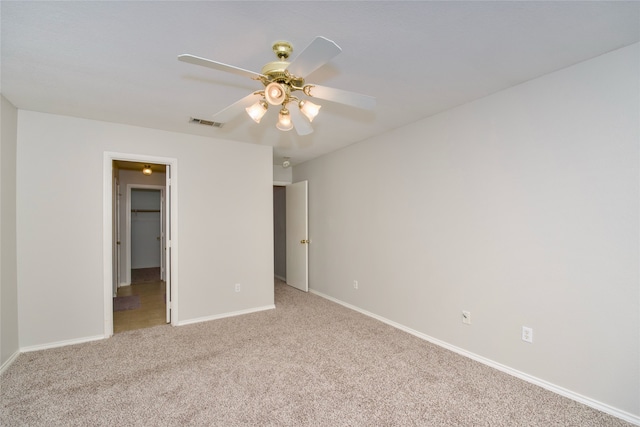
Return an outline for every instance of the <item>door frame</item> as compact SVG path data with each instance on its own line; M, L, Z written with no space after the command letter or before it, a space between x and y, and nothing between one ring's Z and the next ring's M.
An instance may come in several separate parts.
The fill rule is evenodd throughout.
M160 208L161 212L160 220L161 235L163 238L160 243L160 248L164 247L164 227L162 215L166 208L165 201L166 186L162 185L127 184L127 190L125 206L126 217L125 234L127 236L126 247L127 256L125 260L125 282L129 285L131 285L131 267L132 263L131 240L132 231L131 208L131 191L135 189L157 190L160 191L161 199L161 204ZM162 259L164 256L164 251L160 250L161 262L161 268L163 265ZM164 275L162 271L160 275Z
M168 165L171 171L170 186L165 192L171 192L168 202L169 206L171 235L167 237L167 248L170 252L170 263L167 267L171 282L170 294L171 306L171 325L176 326L178 322L178 217L178 162L177 158L162 157L129 153L111 152L104 152L103 163L103 276L104 290L103 294L104 304L104 334L105 338L113 336L113 297L112 293L113 273L113 161L125 161Z

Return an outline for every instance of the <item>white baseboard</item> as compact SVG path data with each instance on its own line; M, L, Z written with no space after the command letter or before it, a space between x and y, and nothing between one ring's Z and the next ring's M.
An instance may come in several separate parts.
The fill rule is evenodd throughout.
M123 282L118 284L118 288L124 287L131 286L131 283L130 283Z
M23 347L19 348L21 353L28 352L43 350L71 345L78 344L100 340L105 339L110 337L103 335L88 337L55 342L39 345Z
M23 347L20 350L17 354L26 352L30 352L54 348L83 343L105 339L110 337L103 335L88 337L62 341L39 345ZM275 309L275 305L271 303L271 305L233 312L182 321L177 323L176 326L181 326L213 320L253 313L273 309Z
M5 370L9 368L9 367L17 358L20 354L20 351L17 351L9 357L0 367L0 374L2 374Z
M286 282L286 278L278 275L275 275L274 277L284 282Z
M353 310L434 344L513 376L588 406L633 424L640 426L640 417L598 401L517 370L442 341L375 314L312 289L309 289L309 292Z
M224 318L231 317L263 311L272 309L276 309L274 304L266 306L253 308L251 309L243 310L215 315L203 317L181 321L177 323L177 326L181 326L203 322L220 319Z

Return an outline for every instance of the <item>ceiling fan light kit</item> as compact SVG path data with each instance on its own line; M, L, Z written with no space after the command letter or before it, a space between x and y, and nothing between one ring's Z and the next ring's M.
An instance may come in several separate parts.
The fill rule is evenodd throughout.
M306 96L340 103L358 108L371 109L375 108L375 98L347 91L305 83L305 77L335 57L342 50L334 42L323 37L317 37L291 62L286 61L293 51L292 45L285 41L275 42L272 48L278 59L263 66L260 73L187 54L179 55L178 60L249 77L262 82L264 90L257 91L229 106L213 116L214 121L223 123L244 110L258 124L268 109L269 105L281 106L276 127L283 132L295 128L299 135L306 135L314 132L310 124L318 114L321 106L306 99L300 99L291 94L299 90ZM286 107L293 102L296 108L290 111ZM261 98L255 102L256 96ZM302 117L306 117L308 124Z
M289 96L288 92L287 94L286 86L276 82L272 82L267 85L265 91L265 97L267 102L272 105L282 105Z
M313 103L313 102L306 100L302 100L298 103L301 112L308 118L311 123L318 114L321 106Z
M291 117L289 111L284 106L280 111L279 115L279 119L276 125L277 128L282 131L288 131L292 129L293 125L291 121Z
M259 100L254 104L246 109L247 114L257 123L260 123L261 119L266 113L268 108L268 104L263 100Z

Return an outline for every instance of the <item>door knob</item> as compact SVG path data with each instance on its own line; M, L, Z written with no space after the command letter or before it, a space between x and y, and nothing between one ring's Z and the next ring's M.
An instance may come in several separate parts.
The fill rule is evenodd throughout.
M308 244L309 242L309 240L305 239L304 239L299 242L302 244Z

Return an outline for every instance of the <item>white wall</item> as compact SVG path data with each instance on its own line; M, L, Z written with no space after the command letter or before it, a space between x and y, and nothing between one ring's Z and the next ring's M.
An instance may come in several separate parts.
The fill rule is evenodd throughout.
M178 159L178 218L179 248L178 267L179 323L219 315L273 305L272 148L135 127L20 110L18 114L17 207L19 299L19 335L21 348L102 336L104 332L103 233L103 164L105 151ZM234 283L242 283L242 292L234 293Z
M282 165L273 165L273 179L274 183L283 184L288 184L292 182L292 167L284 168L283 169Z
M554 73L297 166L294 170L294 181L309 180L310 232L310 288L405 326L423 334L609 406L640 421L639 161L639 48L637 44ZM523 324L534 329L534 344L524 343L520 337ZM461 324L461 310L472 312L472 326ZM359 290L353 289L352 280L359 280Z
M16 167L17 133L17 110L4 96L0 95L0 117L1 123L0 146L0 284L0 366L4 366L8 362L16 355L19 349L18 332L17 281L16 238Z

